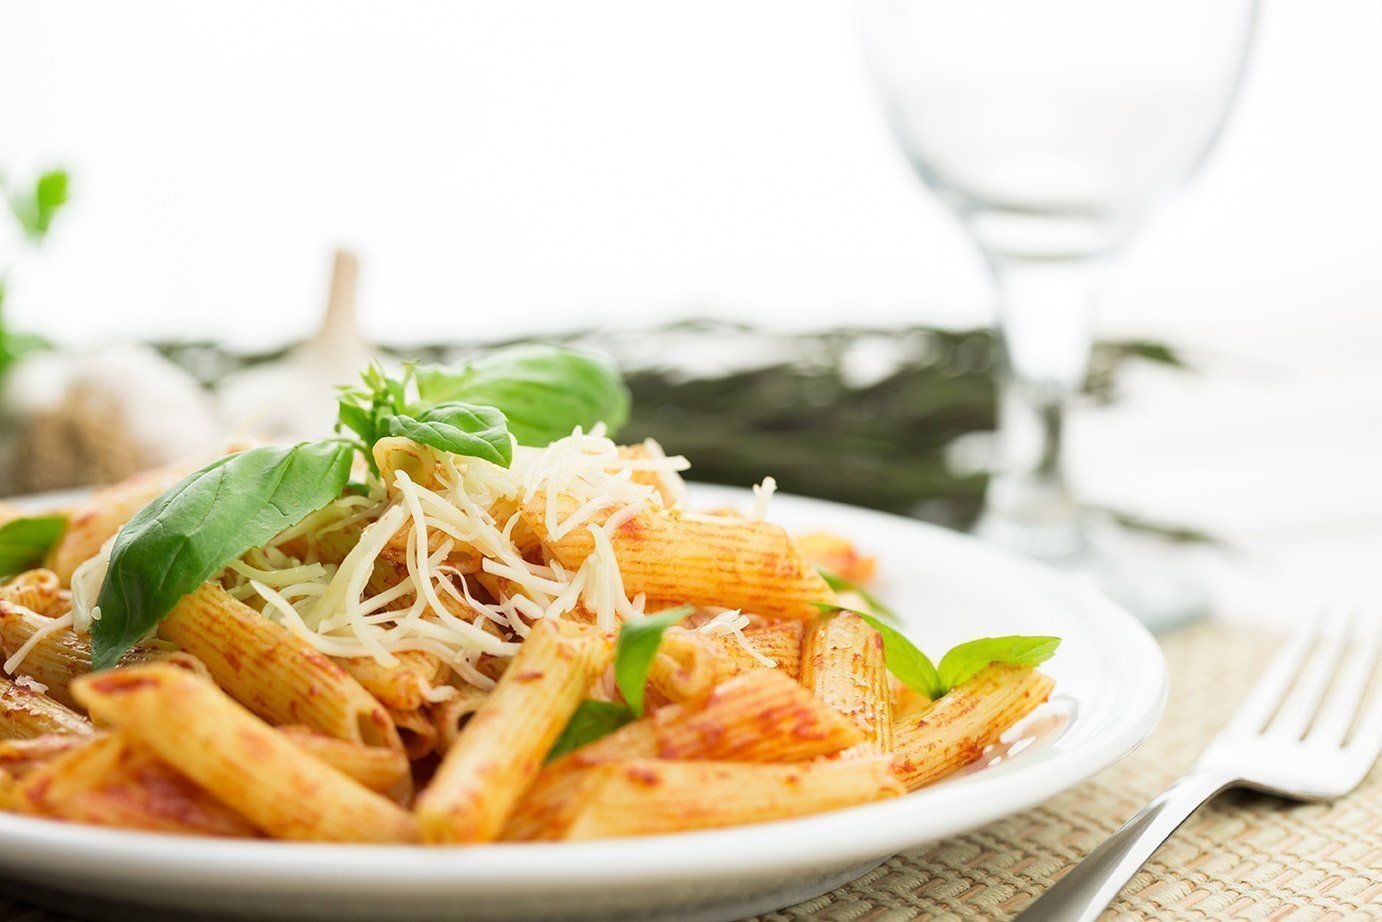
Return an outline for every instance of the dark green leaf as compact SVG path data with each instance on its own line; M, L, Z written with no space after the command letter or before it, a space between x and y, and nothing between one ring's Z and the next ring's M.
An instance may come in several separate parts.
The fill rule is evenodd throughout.
M859 596L874 614L884 617L896 623L899 619L895 612L888 606L857 583L842 576L825 567L817 565L816 569L833 591L840 592L849 592Z
M964 682L992 663L1001 663L1034 667L1050 658L1060 643L1060 638L1045 636L1026 636L1013 635L977 639L958 645L945 654L937 668L942 686L948 690Z
M509 429L521 445L543 446L570 434L577 425L588 430L597 423L604 422L611 437L627 421L629 410L629 394L618 371L606 360L591 353L549 345L534 344L511 347L490 352L457 369L429 366L417 369L418 394L425 405L456 400L495 407L505 414Z
M19 517L0 526L0 578L6 578L39 566L52 546L60 539L67 524L67 518L62 515Z
M456 402L447 402L407 415L392 415L385 418L390 436L401 436L449 453L479 458L507 468L512 460L512 445L504 414L492 407Z
M309 441L287 446L262 446L221 458L176 484L135 515L118 533L111 554L109 568L97 599L101 615L92 625L92 656L95 669L114 667L120 656L151 631L177 602L247 550L259 546L337 497L348 482L354 447L344 441Z
M898 630L871 614L831 603L812 603L824 612L853 612L881 634L884 649L885 665L892 674L909 687L933 700L941 696L945 691L936 668L928 657Z
M665 630L693 612L694 608L689 605L683 605L634 621L624 622L616 642L614 669L616 684L636 717L644 714L644 696L648 673L661 642Z
M584 700L578 707L545 759L550 762L574 750L609 734L635 719L633 711L623 703L588 700Z
M375 421L369 410L350 401L348 397L342 396L338 401L338 415L336 431L347 429L357 434L366 446L371 446L379 437Z

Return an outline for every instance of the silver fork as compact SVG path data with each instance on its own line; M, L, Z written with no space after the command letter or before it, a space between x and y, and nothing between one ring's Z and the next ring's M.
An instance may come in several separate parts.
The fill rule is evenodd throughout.
M1327 800L1344 795L1362 783L1382 751L1382 690L1367 701L1382 642L1382 619L1344 612L1327 616L1317 625L1297 632L1276 657L1225 728L1216 737L1191 770L1112 835L1023 912L1019 922L1088 922L1097 918L1154 852L1202 805L1225 789L1242 786L1299 801Z

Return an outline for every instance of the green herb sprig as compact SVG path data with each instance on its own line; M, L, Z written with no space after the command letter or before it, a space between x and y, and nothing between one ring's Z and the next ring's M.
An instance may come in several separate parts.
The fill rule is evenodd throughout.
M373 469L372 447L385 436L402 436L446 452L475 457L507 468L513 457L512 419L530 444L540 444L603 421L613 429L627 417L628 395L613 365L588 353L550 345L498 351L459 369L405 367L402 377L392 378L378 365L366 370L358 387L344 389L338 402L337 430L354 436L248 449L215 461L175 485L143 509L117 533L97 602L102 616L92 624L93 666L107 669L156 626L182 598L249 549L257 547L351 489L350 472L358 450Z
M1054 654L1061 641L1057 637L1013 635L975 639L955 646L943 656L939 667L901 632L869 613L830 603L813 603L825 613L849 612L857 615L881 634L886 668L911 689L934 700L971 678L988 665L997 663L1034 667L1047 660Z
M0 580L40 566L48 553L61 537L67 525L67 517L62 515L22 517L10 520L0 527Z

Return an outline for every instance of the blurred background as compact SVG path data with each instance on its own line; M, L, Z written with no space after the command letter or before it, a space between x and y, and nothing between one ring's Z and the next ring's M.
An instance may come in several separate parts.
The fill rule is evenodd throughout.
M866 65L855 6L826 0L727 2L292 3L10 2L0 5L0 170L8 196L39 209L43 171L65 170L68 188L44 234L25 221L0 222L5 342L18 353L37 335L54 348L21 356L4 369L6 481L11 494L101 480L244 433L330 418L310 401L290 408L264 398L302 381L345 380L376 343L400 356L444 357L485 342L582 334L630 366L639 408L633 427L691 455L694 475L744 484L774 473L785 489L836 497L966 527L977 513L994 421L991 277L951 211L922 186L891 136ZM1097 319L1100 348L1068 439L1071 477L1090 506L1177 544L1209 582L1220 615L1272 619L1368 580L1382 551L1382 233L1381 6L1369 0L1266 1L1239 97L1217 148L1188 188L1158 208L1118 261Z

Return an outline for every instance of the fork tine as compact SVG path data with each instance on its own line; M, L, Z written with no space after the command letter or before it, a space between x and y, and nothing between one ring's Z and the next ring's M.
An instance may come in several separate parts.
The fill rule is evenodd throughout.
M1312 645L1319 628L1313 624L1302 624L1289 634L1281 649L1220 734L1221 736L1258 733L1277 709L1299 670L1302 661Z
M1338 668L1349 632L1350 613L1346 610L1325 613L1321 621L1320 637L1311 656L1305 663L1295 687L1284 700L1278 712L1265 730L1268 734L1296 741L1302 737L1319 707L1322 698Z
M1350 640L1351 649L1330 696L1323 706L1315 725L1308 734L1307 740L1335 747L1342 744L1367 693L1382 643L1382 618L1364 616L1357 619L1354 633Z

